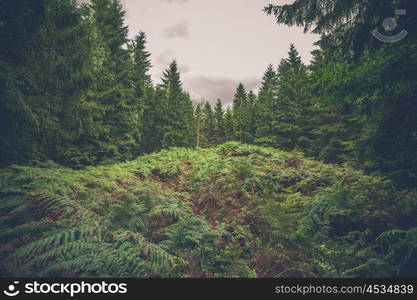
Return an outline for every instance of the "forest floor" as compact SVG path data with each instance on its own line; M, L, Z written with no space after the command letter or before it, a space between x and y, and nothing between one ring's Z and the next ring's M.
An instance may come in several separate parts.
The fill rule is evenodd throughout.
M143 156L133 161L108 166L90 167L83 170L73 170L49 162L33 167L14 166L0 171L0 221L0 264L3 276L184 277L344 277L384 277L397 276L407 261L417 240L417 191L397 190L388 179L368 176L352 168L326 164L305 158L299 153L290 153L268 148L230 142L211 149L191 149L175 148Z

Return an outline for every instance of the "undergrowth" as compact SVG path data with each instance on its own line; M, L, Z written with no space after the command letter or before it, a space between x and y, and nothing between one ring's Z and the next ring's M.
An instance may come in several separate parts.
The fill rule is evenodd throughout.
M50 162L40 163L35 167L14 166L0 171L0 276L37 277L42 276L65 277L353 277L384 277L401 276L417 246L417 192L412 190L397 190L385 178L371 177L351 168L329 165L306 159L300 154L230 142L212 149L191 150L175 148L144 156L130 162L75 171Z

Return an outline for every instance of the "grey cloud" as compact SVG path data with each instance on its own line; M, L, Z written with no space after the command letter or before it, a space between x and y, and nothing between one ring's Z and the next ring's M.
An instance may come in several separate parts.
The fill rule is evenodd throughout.
M174 58L174 54L172 51L168 50L167 50L162 53L156 58L157 65L165 68L171 63Z
M249 78L241 80L229 78L211 77L199 76L201 77L191 77L183 80L184 84L184 88L189 91L194 101L200 102L198 101L204 100L214 104L219 97L225 106L231 105L233 101L235 91L239 83L243 84L248 92L252 90L256 92L259 88L261 79L257 78Z
M171 26L167 27L163 29L163 33L166 38L175 38L177 37L187 39L189 38L189 25L187 22L183 21L181 22L180 22Z
M175 58L174 53L173 51L167 50L162 53L156 58L157 67L164 70L168 67ZM191 69L189 66L181 64L181 63L177 61L178 65L178 68L181 74L183 74L188 73Z
M186 65L181 65L180 63L179 67L178 67L181 74L185 74L189 72L190 72L191 68L190 67Z

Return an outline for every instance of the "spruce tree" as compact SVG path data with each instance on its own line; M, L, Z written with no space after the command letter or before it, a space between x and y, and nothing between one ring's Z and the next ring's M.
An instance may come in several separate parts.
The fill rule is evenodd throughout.
M278 23L291 26L295 25L304 27L305 32L311 31L322 36L318 43L322 46L330 47L335 51L337 51L345 57L350 58L357 58L366 50L373 51L385 45L373 37L371 33L375 28L379 28L386 17L394 15L394 10L400 7L408 12L413 11L417 11L417 2L412 0L394 1L371 1L353 0L349 1L341 0L318 0L314 1L306 0L296 0L292 4L284 5L277 5L271 4L263 9L267 14L274 15ZM401 28L406 28L410 37L415 38L417 34L417 29L415 25L417 20L416 15L408 13L397 20Z
M128 75L127 71L129 62L127 58L129 54L127 50L124 46L127 45L128 40L127 36L128 32L128 27L124 25L124 21L125 13L119 0L91 0L91 5L93 12L94 20L100 35L108 50L110 58L108 62L107 62L114 73L118 82L122 81L126 82Z
M91 6L94 23L98 34L96 37L97 43L104 53L98 72L94 89L94 96L101 104L105 109L105 113L103 121L105 127L107 131L104 135L100 137L99 148L97 152L100 160L115 161L130 159L138 155L140 151L139 147L141 135L140 131L142 112L142 104L140 99L135 96L135 92L132 87L132 83L129 72L132 64L127 47L127 28L124 24L124 12L121 5L118 0L92 0Z
M149 73L152 66L150 60L150 54L146 49L147 42L145 33L141 31L139 33L129 45L129 49L131 53L132 65L130 71L130 78L133 87L137 105L142 107L143 113L139 124L141 133L140 153L145 153L152 152L161 149L161 138L160 122L163 112L163 96L160 89L156 91L153 87L151 77Z
M146 34L141 31L130 44L130 48L133 56L133 61L131 79L135 88L135 95L140 98L144 96L147 89L152 86L152 81L149 72L152 66L150 60L150 53L146 49Z
M312 103L310 119L312 128L311 133L313 138L309 148L304 150L308 155L328 163L343 163L352 159L353 142L355 133L360 131L359 123L355 121L356 117L350 104L342 105L338 105L327 100L318 84L321 80L327 64L335 59L339 60L333 51L318 49L312 52L313 56L312 62L309 66L310 77L309 80L314 83L310 87L310 91Z
M207 147L214 146L215 144L215 119L213 111L211 106L209 102L204 103L203 112L203 131L205 139L204 144Z
M84 97L88 90L92 80L88 66L90 43L87 26L81 9L77 7L75 1L58 0L32 1L2 1L0 12L1 18L0 35L1 39L0 58L0 141L2 145L0 152L0 165L6 165L13 163L27 163L33 160L43 160L50 159L73 166L72 153L67 154L70 147L75 148L85 132L95 123L91 121L95 112Z
M219 98L216 103L216 104L214 108L215 130L215 143L218 144L222 143L226 140L225 136L224 121L224 117L225 115L222 102Z
M244 111L245 111L245 132L246 137L244 141L247 143L254 143L256 134L256 129L257 107L257 97L252 90L250 90L247 96L246 107Z
M275 146L287 150L291 150L297 148L308 148L311 142L310 137L310 126L309 121L310 109L309 94L307 82L307 75L306 68L302 62L300 57L295 48L291 45L288 58L281 60L277 73L277 83L276 88L277 100L274 109L275 113L273 125L273 133L276 137Z
M234 116L233 109L231 108L227 108L225 112L224 119L224 131L225 141L233 141L235 136L234 127Z
M234 129L233 129L235 134L234 139L241 142L243 141L244 136L243 132L244 128L245 108L246 108L247 94L244 86L240 83L236 89L233 101L233 115Z
M271 146L276 145L276 138L274 135L273 129L275 120L275 108L277 100L276 89L277 81L277 77L274 68L272 64L270 64L264 74L258 96L256 116L256 143L263 145L267 145Z
M193 112L194 110L192 102L189 95L182 90L182 83L180 78L180 74L178 70L177 62L174 60L163 74L161 87L165 93L164 99L165 103L164 124L164 134L162 144L164 148L175 146L190 147L193 145Z
M195 142L196 149L197 148L199 148L201 144L202 130L203 117L202 108L202 103L198 103L195 105L194 122Z
M143 99L144 112L143 114L142 121L143 127L142 125L141 152L144 153L148 153L161 150L162 148L162 142L164 134L165 126L166 109L165 92L161 87L155 87L157 88L148 89L146 94Z

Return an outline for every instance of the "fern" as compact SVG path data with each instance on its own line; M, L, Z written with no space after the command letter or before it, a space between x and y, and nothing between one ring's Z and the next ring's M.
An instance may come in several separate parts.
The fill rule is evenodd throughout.
M178 220L179 219L186 216L187 215L187 211L182 207L177 204L171 204L173 205L165 206L160 205L155 207L154 207L150 213L150 214L154 216L163 215L171 217Z
M397 191L383 179L367 176L353 169L322 164L304 158L296 153L297 163L291 162L295 154L254 146L232 142L213 149L187 150L179 148L143 156L133 161L112 166L93 167L76 171L61 167L53 163L40 163L35 167L11 167L0 171L0 276L149 277L178 277L335 276L342 277L395 275L398 268L407 263L411 253L417 246L417 232L415 218L417 212L416 193L412 191Z
M48 218L44 218L40 220L22 224L12 229L8 228L6 229L0 230L0 239L4 242L11 241L12 244L16 243L18 240L27 235L38 235L41 233L49 230L57 224L56 222Z
M402 239L403 239L406 234L406 231L397 229L394 229L384 232L377 237L376 240L378 242L384 242L393 243L397 242Z

